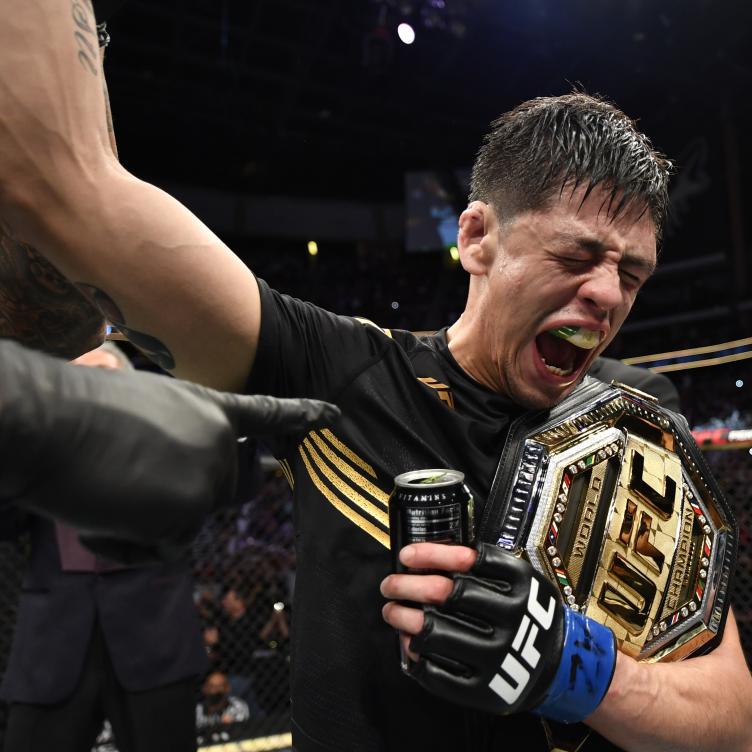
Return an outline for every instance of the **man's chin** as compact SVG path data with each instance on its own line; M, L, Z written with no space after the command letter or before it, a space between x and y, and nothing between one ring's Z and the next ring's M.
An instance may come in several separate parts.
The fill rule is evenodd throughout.
M552 408L571 394L575 389L582 379L582 375L570 384L563 386L548 389L540 388L531 388L526 385L521 389L513 397L514 402L524 408L530 410L540 410Z

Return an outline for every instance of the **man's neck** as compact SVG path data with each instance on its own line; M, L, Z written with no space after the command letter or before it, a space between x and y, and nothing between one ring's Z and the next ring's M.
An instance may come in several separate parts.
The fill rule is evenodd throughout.
M457 364L467 375L480 384L493 391L499 391L492 377L478 360L475 354L479 351L478 344L479 332L474 330L470 324L467 311L454 324L447 329L446 336L449 351Z

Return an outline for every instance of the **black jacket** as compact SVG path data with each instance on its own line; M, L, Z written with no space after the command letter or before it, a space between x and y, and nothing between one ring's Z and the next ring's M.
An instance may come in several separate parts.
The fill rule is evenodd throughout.
M54 525L46 519L31 517L31 553L20 596L17 622L7 668L0 690L0 697L9 701L46 704L62 701L72 693L81 672L95 621L99 621L118 680L129 691L146 690L203 672L208 664L202 641L200 624L193 601L193 579L188 562L124 569L105 573L62 571Z

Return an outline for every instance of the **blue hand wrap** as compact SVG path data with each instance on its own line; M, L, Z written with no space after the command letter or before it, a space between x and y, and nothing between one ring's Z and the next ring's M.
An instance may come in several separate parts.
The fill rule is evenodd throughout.
M559 722L572 723L581 721L592 713L605 696L612 679L616 661L616 647L615 636L610 629L579 613L567 608L564 615L564 633L562 653L558 669L543 702L531 712Z

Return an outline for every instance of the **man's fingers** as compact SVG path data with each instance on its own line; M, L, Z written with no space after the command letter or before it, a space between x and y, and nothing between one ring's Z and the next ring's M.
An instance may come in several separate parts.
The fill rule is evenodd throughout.
M259 436L289 433L303 433L314 428L334 423L341 414L339 408L330 403L306 398L292 399L277 398L263 395L242 395L218 391L188 382L182 382L183 386L201 398L209 400L221 408L239 436Z
M399 638L403 655L406 655L413 663L417 663L420 659L419 655L410 649L410 644L412 639L412 635L400 631Z
M225 395L236 399L234 407L237 427L240 436L244 434L258 436L288 433L304 433L311 429L331 424L339 418L340 410L335 405L317 400L307 399L283 399L266 396Z
M477 558L477 550L463 546L429 543L418 543L406 546L400 552L400 561L406 566L413 569L445 570L449 572L466 572L472 567Z
M442 605L451 592L454 584L452 579L439 575L403 574L389 575L382 581L381 592L386 598L398 600L407 600L423 604Z
M397 630L410 634L410 635L417 634L422 630L424 621L424 615L422 610L408 607L396 602L388 602L382 609L382 615L385 621Z

